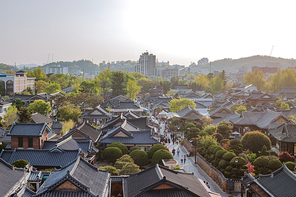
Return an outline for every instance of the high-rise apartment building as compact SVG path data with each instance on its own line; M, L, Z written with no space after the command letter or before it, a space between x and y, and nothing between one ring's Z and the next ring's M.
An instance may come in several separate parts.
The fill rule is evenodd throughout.
M146 76L155 76L156 74L156 55L150 54L148 52L144 52L140 57L139 62L135 67L135 72L138 72Z

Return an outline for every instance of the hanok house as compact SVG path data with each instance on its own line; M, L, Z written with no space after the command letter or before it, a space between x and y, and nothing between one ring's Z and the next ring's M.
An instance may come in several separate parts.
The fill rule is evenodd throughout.
M202 115L196 110L192 108L188 105L187 107L177 112L178 115L180 116L181 120L185 121L185 120L189 118L195 120L193 121L198 122L202 117Z
M80 149L72 150L64 150L60 151L55 149L49 150L43 150L37 149L39 150L31 149L17 149L19 148L12 150L3 150L0 154L0 158L11 164L15 161L22 159L28 161L31 165L39 170L49 169L56 168L60 168L66 165L70 162L76 159L81 155L81 151Z
M49 96L47 93L41 93L34 95L30 95L14 94L13 96L13 100L17 99L18 98L22 100L23 101L25 101L25 106L28 106L36 100L42 100L46 102L49 102L50 97Z
M150 149L153 145L159 143L159 141L154 138L153 135L153 130L151 129L145 129L147 130L140 129L132 124L126 120L124 122L110 130L99 140L99 144L100 143L104 145L104 147L108 147L111 143L116 142L120 142L126 145L128 149L133 148L131 147L137 146L146 151Z
M91 140L93 144L97 143L101 135L101 131L95 128L89 124L85 122L83 122L83 123L71 129L64 135L62 137L60 140L66 139L70 136L75 140Z
M48 127L46 123L17 123L15 122L10 129L9 134L8 132L7 136L11 136L11 150L13 150L17 148L28 149L41 149L42 146L44 142L48 140L48 136L51 131L49 127Z
M96 154L98 151L94 146L91 140L74 140L71 135L69 137L64 139L60 139L56 141L45 141L43 146L42 149L49 150L53 152L54 151L62 152L66 150L75 150L80 149L81 151L81 157L83 158L90 163L95 164Z
M2 159L0 157L0 186L0 196L5 197L11 196L14 193L21 187L26 185L29 174L24 168L17 168L11 165Z
M261 91L252 91L250 95L246 100L248 101L250 105L254 106L258 105L262 105L267 102L273 103L275 104L278 99L279 98L274 97L273 95L268 93L264 93Z
M261 197L270 197L281 196L290 197L295 196L296 192L296 176L293 172L289 170L285 164L284 162L282 167L276 171L266 175L260 175L260 176L256 178L249 174L242 178L243 189L246 197L254 197L252 196Z
M213 110L209 111L210 117L210 118L215 119L219 119L229 116L230 116L234 113L232 111L226 108L221 106L222 107L219 107Z
M97 125L102 125L111 118L112 114L108 111L99 105L93 109L85 109L83 113L81 114L81 118L78 119L80 123L84 122L89 123L93 123Z
M189 173L177 171L172 170L157 164L149 168L138 173L132 174L124 180L123 185L123 190L124 196L134 197L147 196L153 197L164 196L192 197L210 197L210 195L193 173Z
M292 155L296 156L296 125L293 121L289 121L285 123L284 123L278 127L269 129L268 131L275 140L275 142L276 148L280 151L278 152L286 151L290 153Z
M280 92L280 98L281 98L285 101L291 101L295 99L296 89L296 88L290 87L282 87L282 90Z
M248 128L251 130L259 130L267 135L270 128L275 128L278 126L283 124L283 122L287 122L290 120L280 112L276 112L268 109L266 111L260 112L242 112L242 113L239 118L235 118L228 121L233 125L233 129L234 131L238 131L242 136L247 131L246 128Z
M55 169L48 178L43 184L34 196L37 197L62 196L81 196L85 197L98 196L106 197L109 195L110 181L109 183L110 175L107 171L98 170L98 168L90 164L82 158L78 157L78 158L60 169Z

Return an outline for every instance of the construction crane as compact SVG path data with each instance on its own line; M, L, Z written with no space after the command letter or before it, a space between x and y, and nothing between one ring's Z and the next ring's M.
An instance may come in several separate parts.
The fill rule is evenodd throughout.
M272 47L269 58L269 62L270 62L270 58L272 54L274 45L272 45Z

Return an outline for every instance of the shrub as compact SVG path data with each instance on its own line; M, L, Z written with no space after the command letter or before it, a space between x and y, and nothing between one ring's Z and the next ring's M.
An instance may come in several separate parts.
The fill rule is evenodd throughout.
M264 156L262 156L258 157L258 158L254 160L254 165L260 167L264 167L268 166L269 162L269 161L268 157Z
M201 137L201 140L200 138L198 145L199 143L199 147L202 147L207 148L211 145L213 144L217 144L217 140L214 136L209 135Z
M241 141L243 145L244 149L248 149L253 152L256 153L260 151L264 145L266 146L267 150L270 150L271 146L271 142L269 138L264 134L258 131L251 131L253 132L249 132L245 133L241 140Z
M209 153L213 153L214 152L214 148L215 149L219 146L215 144L212 145L208 148L209 152Z
M213 133L213 135L217 140L217 141L221 143L222 139L223 141L223 136L219 133Z
M126 146L122 143L118 142L115 142L111 144L110 143L109 147L118 147L122 152L122 154L128 154L128 150Z
M235 153L231 152L227 152L222 156L222 160L223 159L227 161L231 161L234 157L236 157Z
M237 157L232 158L231 162L230 160L230 165L234 166L232 167L236 167L240 168L242 166L246 165L247 163L245 159L241 157L235 156Z
M224 150L222 147L218 146L213 149L213 153L216 157L216 153L221 150Z
M249 164L246 164L246 166L248 170L249 173L253 173L254 171L254 166L250 164L252 163L247 163Z
M129 150L129 154L130 153L135 150L141 150L140 147L135 146L133 147Z
M153 154L153 156L151 162L152 165L156 164L158 161L158 164L163 165L162 163L162 159L173 159L173 157L170 152L166 151L168 150L161 149L157 151Z
M223 159L219 162L218 166L221 168L225 169L229 164L229 162Z
M98 168L103 170L107 169L108 172L112 175L119 175L119 173L115 167L113 166L103 166Z
M280 160L276 159L271 159L268 164L270 169L273 171L275 171L280 168L282 167L282 162L281 164Z
M203 137L204 136L210 135L206 132L201 132L200 131L199 136Z
M115 168L118 169L122 169L125 164L128 163L134 163L134 160L128 155L126 154L116 160L116 161L114 165Z
M293 156L288 153L287 151L285 151L281 152L278 156L278 158L282 163L285 162L291 161L294 162L294 160L295 160Z
M177 166L172 169L181 169L180 166Z
M17 160L10 164L18 168L24 168L28 163L28 161L22 159L18 160Z
M285 164L289 170L294 171L295 169L295 163L290 161L289 162L285 162Z
M111 162L114 162L123 155L121 150L117 147L110 147L106 148L103 152L103 157L106 161L107 160Z
M221 134L223 137L224 138L229 138L230 134L232 131L232 127L230 123L226 121L221 121L223 122L220 122L217 128L217 132Z
M222 158L223 156L227 151L224 149L217 151L215 155L216 158Z
M249 161L252 162L257 158L257 155L255 153L251 153L246 155Z
M230 139L229 151L233 151L237 156L238 154L243 152L243 146L240 140L238 139L232 139L231 141Z
M269 154L269 152L267 152L267 149L265 145L264 144L260 152L260 156L268 156Z
M207 134L211 135L216 132L217 129L216 126L211 125L207 125L204 129L204 132L209 133Z
M148 152L148 158L151 159L152 158L154 153L159 150L162 149L167 149L161 144L157 144L153 146L152 146Z
M133 163L126 163L122 168L119 173L121 175L128 175L134 173L140 172L141 171L138 165L137 165Z
M135 150L131 152L130 155L131 157L134 161L134 163L140 166L144 166L149 164L149 161L148 156L146 152L142 150Z
M248 111L247 110L245 106L239 106L236 111L239 115L240 114L244 111Z

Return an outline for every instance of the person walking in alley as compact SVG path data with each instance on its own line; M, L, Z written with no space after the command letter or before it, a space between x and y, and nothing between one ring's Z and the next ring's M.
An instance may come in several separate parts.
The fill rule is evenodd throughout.
M175 149L173 147L172 151L174 157L175 155Z
M177 151L177 155L179 158L180 149L178 147Z
M186 155L184 155L184 165L186 161Z

